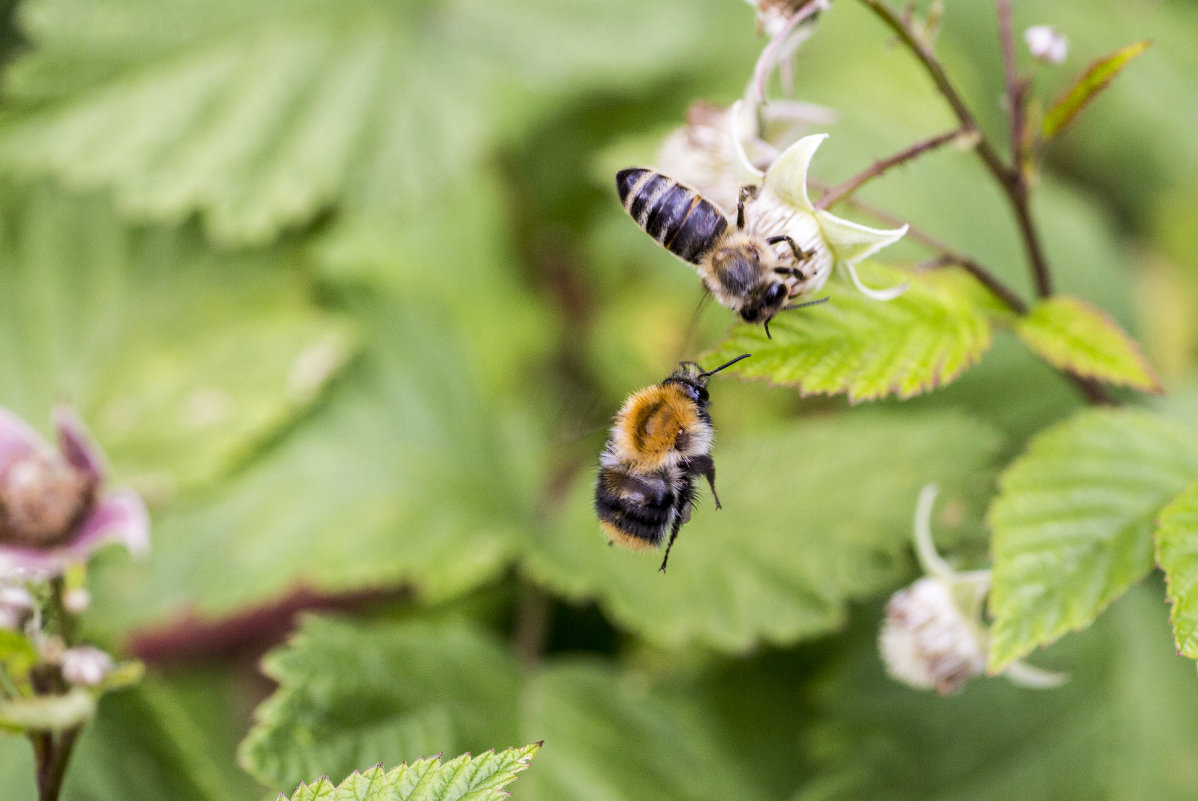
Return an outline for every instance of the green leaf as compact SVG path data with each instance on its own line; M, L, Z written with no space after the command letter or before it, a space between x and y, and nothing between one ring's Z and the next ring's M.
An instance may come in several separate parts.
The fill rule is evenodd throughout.
M480 743L542 739L551 745L538 760L538 769L521 782L519 796L530 801L563 801L576 798L651 798L663 801L715 801L737 796L763 797L756 779L729 762L722 750L719 719L701 703L693 686L674 677L655 682L640 672L616 669L609 660L548 658L534 668L521 665L494 636L470 625L452 621L364 623L308 618L292 643L268 656L265 667L281 686L257 711L258 722L243 745L240 758L257 776L279 787L318 770L341 776L360 766L391 760L405 748L409 754L482 748Z
M1082 300L1071 296L1059 295L1038 304L1015 322L1014 329L1019 338L1032 350L1052 365L1082 377L1129 386L1145 391L1158 393L1162 391L1159 379L1133 339L1109 316Z
M0 402L37 425L48 423L54 402L71 402L114 464L118 480L131 480L155 497L205 481L245 459L255 446L309 405L354 351L354 335L344 321L315 307L307 281L280 266L290 251L220 255L209 250L195 231L131 230L100 199L72 199L44 185L23 190L7 183L0 206L0 364Z
M686 14L686 3L652 4L623 0L580 7L565 0L518 0L500 5L481 0L444 4L408 3L398 6L384 0L264 0L260 2L165 0L149 9L134 0L106 0L83 8L71 0L36 0L21 7L31 48L8 72L10 111L0 127L0 161L21 171L53 174L75 187L109 187L125 212L175 223L198 211L209 234L229 244L260 243L334 205L384 218L421 214L430 195L469 187L473 172L496 140L534 119L546 99L569 87L622 86L646 68L673 69L689 52L702 15Z
M1095 410L1084 412L1035 438L1026 452L1003 473L989 516L993 529L992 645L988 670L995 672L1070 630L1087 627L1104 608L1153 567L1153 525L1159 510L1198 474L1198 440L1191 431L1158 416L1135 410Z
M1093 62L1081 76L1071 86L1055 99L1045 114L1042 127L1043 137L1047 140L1057 136L1073 122L1084 108L1104 89L1108 86L1127 64L1140 55L1153 43L1149 40L1142 40L1119 49Z
M851 401L872 400L893 394L906 399L951 381L981 357L991 343L991 326L983 309L977 304L978 284L959 270L947 269L915 274L867 263L858 266L868 286L891 286L908 279L912 286L900 297L885 303L869 299L845 283L831 282L825 291L831 300L823 305L779 314L770 324L771 339L762 326L744 324L733 329L730 337L702 357L702 363L720 364L744 352L754 355L729 371L798 388L801 394L847 394Z
M363 773L354 773L335 788L327 778L322 778L311 786L301 785L291 797L289 801L360 801L367 798L385 798L397 801L501 801L511 794L502 789L517 778L517 774L526 769L542 745L537 743L496 753L492 751L473 758L467 753L442 764L439 757L418 759L410 765L405 764L386 772L379 765Z
M1165 573L1172 607L1171 617L1175 642L1179 653L1198 660L1198 482L1190 485L1160 512L1156 537L1156 560Z
M794 801L1000 801L1035 798L1059 801L1184 801L1198 794L1198 774L1190 769L1198 735L1193 719L1198 693L1190 665L1173 657L1163 616L1159 586L1153 583L1128 593L1088 633L1062 641L1038 661L1072 676L1065 685L1048 691L1019 688L1003 678L979 678L951 698L914 690L885 677L876 650L876 609L872 621L820 676L805 710L810 724L800 740L808 766Z
M842 624L848 605L894 584L905 572L916 498L923 484L940 482L958 527L963 518L980 530L980 509L971 508L969 499L985 495L999 438L991 428L952 412L916 415L862 410L829 419L805 419L778 430L732 435L719 433L720 418L737 414L720 403L725 388L714 384L711 390L718 439L713 454L722 509L715 511L705 494L679 535L665 575L656 573L661 553L633 553L608 545L594 517L592 505L594 472L587 469L568 498L568 512L556 534L536 539L523 566L533 578L558 593L577 600L596 599L612 620L657 644L678 649L699 643L726 651L744 651L765 642L782 645L829 632Z
M470 342L445 321L451 314L443 305L422 298L388 299L381 293L347 299L372 345L328 392L321 406L228 482L180 501L155 519L155 546L146 563L115 562L95 578L96 621L113 631L187 612L205 618L228 614L244 606L272 602L298 586L329 593L405 586L426 604L452 598L495 577L508 564L527 531L533 503L535 438L528 435L526 415L509 410L502 398L481 383L471 363Z
M517 664L496 640L469 626L420 623L366 625L311 618L287 646L268 655L262 668L280 687L256 712L257 722L240 749L240 763L267 785L294 786L298 781L325 773L341 775L379 763L395 764L413 755L481 749L486 742L515 741L516 702L520 679Z
M719 720L674 678L651 683L637 672L620 672L597 660L565 659L553 662L531 679L525 698L523 727L532 736L543 737L548 747L536 770L521 789L521 798L530 801L565 801L569 799L654 799L658 801L722 801L730 798L766 798L757 778L730 761L719 740Z

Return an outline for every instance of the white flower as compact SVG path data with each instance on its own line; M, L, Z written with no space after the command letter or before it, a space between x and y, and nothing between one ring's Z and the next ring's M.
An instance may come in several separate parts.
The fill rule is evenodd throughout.
M1053 27L1046 25L1031 26L1025 31L1024 40L1032 56L1039 60L1052 64L1060 64L1066 59L1068 48L1068 39Z
M955 693L965 682L985 671L986 652L982 636L960 611L949 584L938 579L925 577L893 595L887 605L885 618L879 639L879 645L887 671L893 678L916 688L933 689L942 694Z
M737 154L739 169L745 182L762 184L757 196L746 208L746 227L766 236L789 235L801 248L814 254L803 266L805 279L791 286L791 297L816 292L823 287L836 264L843 267L854 284L861 292L876 300L890 300L906 291L907 284L880 290L865 287L857 273L856 264L899 239L907 232L907 226L890 230L871 228L846 220L814 206L810 201L807 189L808 168L815 152L828 135L818 134L804 137L789 147L763 173L752 164L742 149ZM735 105L732 113L739 113Z
M798 139L801 132L815 124L825 125L834 121L835 113L824 107L797 101L774 101L760 108L760 114L753 113L751 107L741 102L730 109L698 100L687 109L686 124L667 135L661 147L655 165L660 172L691 187L722 210L726 216L735 217L740 186L746 177L739 168L737 159L744 158L763 168L773 162L785 148Z
M989 652L989 631L982 618L982 610L990 582L990 571L955 572L936 552L930 533L930 517L937 488L928 485L921 493L917 506L914 530L917 558L928 575L890 597L879 637L879 648L888 673L898 681L920 689L933 689L942 694L954 693L971 679L984 673ZM1022 662L1014 662L1003 674L1014 683L1033 688L1055 687L1067 679L1065 675L1041 670Z

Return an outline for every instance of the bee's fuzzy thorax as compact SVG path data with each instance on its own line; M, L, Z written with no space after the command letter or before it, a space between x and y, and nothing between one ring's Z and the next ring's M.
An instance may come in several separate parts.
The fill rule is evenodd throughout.
M709 419L698 403L689 396L679 383L664 383L643 389L629 397L617 415L612 430L612 449L637 470L653 470L672 466L691 455L710 452L713 434Z

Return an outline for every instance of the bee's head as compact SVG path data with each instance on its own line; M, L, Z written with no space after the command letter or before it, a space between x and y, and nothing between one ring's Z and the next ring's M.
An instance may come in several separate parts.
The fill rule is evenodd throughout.
M678 369L669 377L662 384L674 384L680 388L695 402L703 406L709 402L709 395L706 386L710 376L750 356L750 354L743 354L709 371L703 371L701 366L694 362L688 361L681 362Z
M789 295L789 289L786 284L778 281L763 284L749 294L739 311L740 315L746 322L767 324L785 306Z

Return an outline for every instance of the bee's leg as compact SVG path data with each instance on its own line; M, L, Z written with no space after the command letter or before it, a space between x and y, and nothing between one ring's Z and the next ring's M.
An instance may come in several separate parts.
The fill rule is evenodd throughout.
M659 568L659 572L665 573L670 552L682 524L688 521L690 516L690 504L688 502L680 509L672 527L670 536L663 556L663 560Z
M757 187L753 185L742 185L739 189L737 208L737 230L743 230L745 225L744 209L745 203L755 197L757 192Z
M777 267L772 271L776 274L795 277L805 281L806 275L802 270L796 267Z
M772 245L781 242L786 242L790 248L797 263L801 263L809 259L814 255L814 251L803 251L791 237L787 235L779 235L767 239L767 244Z
M703 454L691 458L687 461L685 469L689 475L703 475L707 480L711 489L716 508L721 509L722 507L715 489L715 471L713 458L708 454Z

